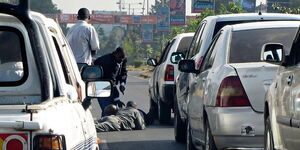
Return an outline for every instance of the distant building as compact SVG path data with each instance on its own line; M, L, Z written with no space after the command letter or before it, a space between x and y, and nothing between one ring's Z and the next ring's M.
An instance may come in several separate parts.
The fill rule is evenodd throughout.
M276 12L272 6L273 4L277 3L282 6L289 7L290 6L290 2L293 0L267 0L267 12Z

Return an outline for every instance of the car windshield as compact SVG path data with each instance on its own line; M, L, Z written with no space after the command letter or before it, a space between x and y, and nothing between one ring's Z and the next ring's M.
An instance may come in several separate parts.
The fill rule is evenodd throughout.
M255 62L260 62L261 50L263 45L267 43L282 43L286 51L286 54L288 54L292 44L292 42L294 38L297 31L297 28L273 28L271 29L264 29L248 30L236 31L232 33L231 47L230 52L229 61L230 63Z

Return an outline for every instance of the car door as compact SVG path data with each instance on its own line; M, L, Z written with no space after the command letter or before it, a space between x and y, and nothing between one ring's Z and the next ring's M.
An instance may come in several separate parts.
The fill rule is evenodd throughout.
M199 139L197 140L204 141L205 132L204 131L204 114L203 116L204 108L204 100L208 98L207 97L209 91L208 86L209 88L210 81L208 77L210 73L210 71L214 62L217 49L215 49L215 47L220 36L222 32L219 32L215 37L209 49L204 57L203 61L200 67L199 73L194 74L195 78L189 81L191 81L189 85L190 89L188 107L188 112L190 128L194 138L195 137Z
M76 140L73 140L73 144L77 146L83 146L87 144L86 142L90 135L88 134L90 133L88 127L87 129L89 122L87 121L94 121L89 119L86 115L86 113L81 104L78 95L80 95L81 94L77 93L76 94L72 92L66 91L68 93L65 93L69 99L69 103L63 106L57 107L60 108L56 111L61 111L61 110L65 111L67 110L73 113L66 113L61 115L67 115L64 117L72 118L73 122L66 122L64 126L67 128L74 130L71 135L78 137ZM54 29L52 29L52 39L60 61L64 76L65 80L65 83L69 85L65 87L72 87L77 88L77 82L75 76L74 70L72 67L71 63L70 58L64 47L65 45L64 41L57 35L58 31L54 32Z
M297 38L293 45L289 55L286 61L286 65L280 68L277 75L276 79L275 88L275 103L274 103L276 119L278 124L279 131L281 135L281 139L283 140L283 144L289 149L298 149L299 143L299 132L300 114L297 110L297 101L296 97L300 80L299 78L300 72L299 67L300 59L299 54L300 42Z

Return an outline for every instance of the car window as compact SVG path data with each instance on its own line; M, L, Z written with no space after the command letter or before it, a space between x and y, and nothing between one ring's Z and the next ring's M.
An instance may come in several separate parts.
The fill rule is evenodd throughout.
M159 62L159 64L166 61L167 59L168 54L171 48L175 41L175 39L171 41L165 48L162 54L161 58Z
M203 62L201 66L201 71L199 72L201 72L208 69L212 67L215 57L216 51L217 53L217 49L216 47L220 45L221 41L222 40L218 40L221 36L222 35L222 31L220 31L215 37L212 42L211 45L208 50L204 58Z
M182 38L178 46L177 51L177 52L181 52L185 54L186 54L187 51L193 38L192 36L190 37L186 37Z
M26 79L28 75L28 71L26 63L26 59L25 48L24 39L22 33L18 30L14 28L10 27L1 27L0 30L0 62L0 86L13 86L22 84Z
M270 29L262 29L250 30L236 31L232 33L231 46L230 51L229 62L232 63L256 62L261 62L261 50L264 44L267 43L279 43L283 44L283 45L286 50L290 50L294 38L297 31L297 28L274 28Z
M197 54L201 45L200 37L202 36L204 28L205 28L206 22L207 21L202 21L200 24L200 25L197 30L190 45L189 51L187 57L187 58L191 58L196 54Z

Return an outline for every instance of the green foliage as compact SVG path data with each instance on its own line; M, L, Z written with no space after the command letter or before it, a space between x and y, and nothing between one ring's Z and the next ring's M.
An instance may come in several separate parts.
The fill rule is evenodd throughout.
M279 4L276 3L272 5L273 9L281 13L294 14L300 14L300 7L296 8L290 8L283 6L282 6Z
M57 4L53 4L52 0L30 0L30 4L31 10L39 12L45 14L56 14L61 13L61 10L58 9L56 5Z

